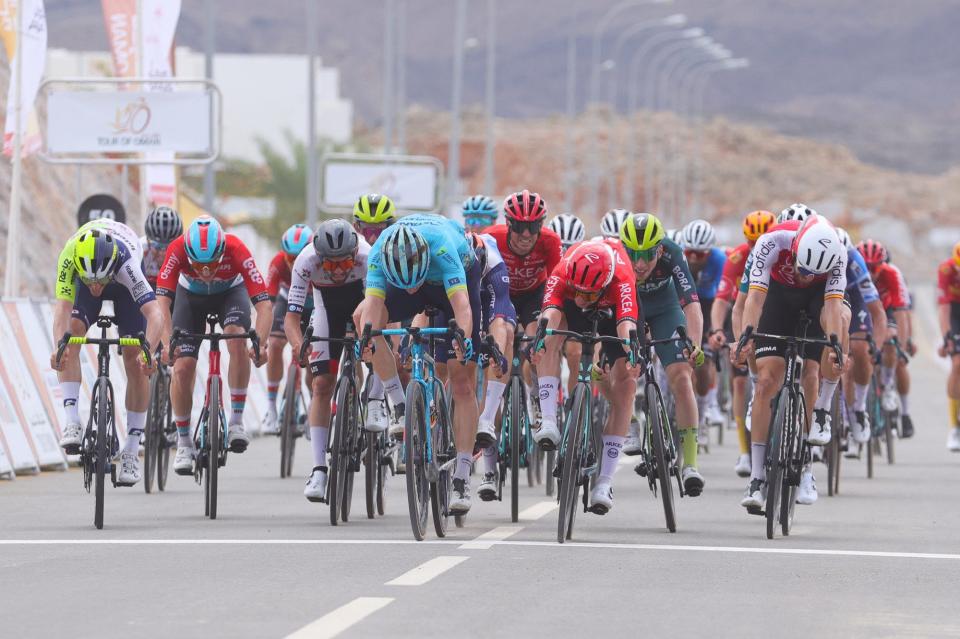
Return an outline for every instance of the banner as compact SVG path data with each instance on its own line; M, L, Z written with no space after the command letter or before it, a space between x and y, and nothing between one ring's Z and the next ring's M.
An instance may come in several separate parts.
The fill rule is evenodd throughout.
M106 29L111 49L115 77L135 77L137 73L137 48L135 39L136 31L136 0L102 0L102 4Z
M21 124L21 150L24 157L40 149L42 142L39 124L33 106L45 68L47 49L47 29L43 0L0 0L0 32L11 68L4 133L3 153L8 157L12 155L16 113L16 90L18 66L22 72L20 92ZM22 63L15 60L17 47L17 10L21 5L24 10L22 23L23 41L21 45Z
M151 78L173 78L171 58L172 46L181 8L181 0L141 0L142 18L142 30L143 76ZM145 165L144 174L144 181L147 192L147 200L154 205L175 205L176 197L176 172L172 165ZM146 90L168 92L173 88L168 84L158 83L149 85ZM172 153L156 154L151 153L146 157L166 161L172 159Z
M325 210L351 210L359 195L365 193L381 193L389 196L401 210L433 211L438 208L438 188L440 177L439 163L436 159L399 156L391 157L327 154L322 159L321 207Z

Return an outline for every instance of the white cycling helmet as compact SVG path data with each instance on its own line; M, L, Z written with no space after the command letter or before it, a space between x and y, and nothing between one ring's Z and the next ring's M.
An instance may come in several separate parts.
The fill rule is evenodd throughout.
M713 248L716 243L716 237L714 229L710 223L701 219L697 219L687 224L682 231L683 244L684 248L696 251L705 251Z
M833 225L824 218L814 215L806 220L797 232L793 242L792 248L795 255L797 267L815 274L823 274L829 272L845 255L846 251Z
M843 246L846 250L854 249L854 244L847 231L840 227L835 227L836 232Z
M803 222L812 216L817 215L816 211L804 204L800 203L795 203L783 210L777 218L777 223L780 223L791 220L796 220Z
M630 214L630 212L624 209L613 209L604 215L601 222L601 232L604 237L609 238L619 238L619 229Z
M666 231L665 236L666 238L672 240L676 244L682 248L683 246L682 229L670 229Z
M547 226L559 236L564 247L567 248L573 244L583 240L585 236L585 229L583 224L577 216L567 213L558 215L550 220Z

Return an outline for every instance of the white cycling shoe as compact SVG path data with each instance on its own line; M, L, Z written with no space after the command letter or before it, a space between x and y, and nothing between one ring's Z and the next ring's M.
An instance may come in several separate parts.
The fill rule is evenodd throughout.
M373 433L379 433L389 429L389 418L386 407L385 400L381 399L370 399L367 404L367 409L366 418L364 426L367 431Z
M960 452L960 427L953 427L948 435L947 444L947 449L952 452Z
M555 419L542 418L540 423L540 427L533 433L533 438L542 450L555 450L560 443L561 435Z
M194 475L194 463L197 453L196 449L192 446L178 446L174 461L174 469L176 474L181 475Z
M83 425L79 422L74 422L66 424L61 438L59 444L68 454L75 454L79 453L79 449L82 442L84 431Z
M117 476L116 481L117 486L123 486L127 487L132 486L140 481L142 477L140 460L136 452L122 452L119 457L120 465L120 470Z
M277 415L275 411L268 410L261 423L261 435L280 435L280 428Z
M229 424L228 429L228 447L230 452L239 453L244 453L251 439L240 422L235 424Z
M389 434L396 438L402 437L405 429L405 403L401 403L393 406L393 412L389 424Z
M891 412L898 410L899 406L899 398L894 384L891 384L883 389L881 400L881 404L884 411Z
M750 477L752 466L750 454L740 454L734 469L738 477Z
M305 487L303 493L307 500L313 502L324 502L326 498L327 476L327 467L318 466L314 468L305 483Z
M476 434L476 441L477 445L483 448L496 444L497 436L494 423L491 421L480 420L478 426Z
M824 409L814 409L813 418L807 438L809 444L817 446L824 446L830 443L831 437L831 418L829 412Z
M707 424L711 426L723 426L726 422L726 417L721 412L717 405L712 403L707 405L704 411L704 418Z
M613 495L612 484L604 481L599 481L595 486L591 493L590 499L591 509L595 514L604 515L612 509L613 503Z
M804 469L801 476L799 487L796 494L796 503L803 505L812 505L817 501L818 495L815 478L811 469Z
M854 418L849 425L851 435L854 441L859 444L863 444L869 441L871 434L871 426L869 417L865 411L854 411Z

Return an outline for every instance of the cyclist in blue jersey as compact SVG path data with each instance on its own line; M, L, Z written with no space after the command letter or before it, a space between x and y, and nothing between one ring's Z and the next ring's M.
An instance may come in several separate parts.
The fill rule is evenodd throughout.
M403 217L383 231L371 249L368 265L365 298L355 313L356 325L362 328L369 324L375 329L381 329L389 322L409 320L430 306L455 319L465 336L465 353L453 345L460 360L447 368L456 406L453 422L457 459L453 476L453 497L448 508L454 514L465 514L470 508L469 478L479 413L475 391L476 363L474 344L479 344L481 324L481 267L461 225L442 216L430 214L416 214ZM398 376L396 362L383 337L374 340L373 363L394 408L394 424L403 422L405 395Z
M713 355L706 342L715 331L723 332L726 327L722 326L711 327L711 309L721 281L727 253L716 245L716 236L712 225L704 220L698 219L687 224L682 231L682 240L684 251L691 273L695 281L704 319L704 346L707 356ZM701 429L704 424L711 424L723 427L725 420L719 408L717 398L717 378L715 366L702 366L695 370L694 378Z

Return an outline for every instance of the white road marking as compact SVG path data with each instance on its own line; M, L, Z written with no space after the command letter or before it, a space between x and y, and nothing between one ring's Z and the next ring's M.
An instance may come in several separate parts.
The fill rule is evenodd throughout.
M328 639L336 636L375 612L394 601L393 597L359 597L330 612L286 637L286 639Z
M450 540L430 540L418 541L410 539L40 539L36 540L26 539L0 539L0 546L7 545L459 545L464 541Z
M558 508L558 505L556 501L541 501L525 509L519 513L519 519L523 521L533 521L538 519Z
M385 585L392 586L420 586L430 581L441 574L467 560L469 556L439 556L425 562L394 579L385 583Z
M523 530L524 526L500 526L484 533L472 540L467 542L460 546L460 549L488 549L497 543Z

